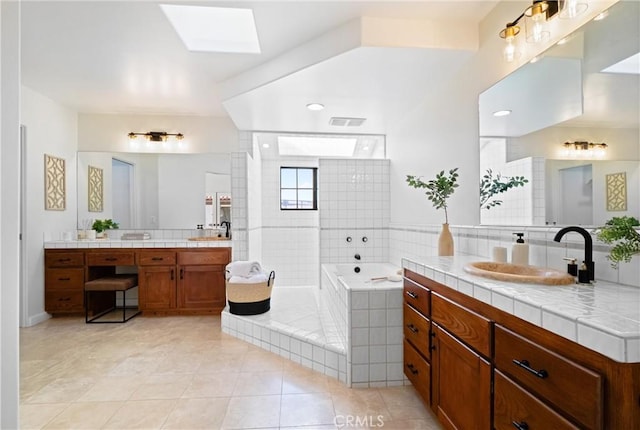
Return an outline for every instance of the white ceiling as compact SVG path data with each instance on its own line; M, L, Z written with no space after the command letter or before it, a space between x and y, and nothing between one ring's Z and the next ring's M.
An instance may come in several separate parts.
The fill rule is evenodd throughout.
M30 1L22 2L21 21L21 65L23 84L79 112L229 116L220 95L220 85L344 24L360 16L436 20L443 22L477 24L495 5L496 1L315 1L305 2L287 1L271 2L265 1L189 2L196 5L247 7L253 8L262 54L199 53L187 51L155 1ZM329 116L354 116L367 118L366 126L357 133L380 132L389 116L407 107L441 76L459 65L464 58L463 54L445 50L360 48L264 84L235 98L229 104L233 109L232 120L242 128L268 124L271 130L327 131L325 125ZM308 122L301 121L301 107L318 98L329 107Z

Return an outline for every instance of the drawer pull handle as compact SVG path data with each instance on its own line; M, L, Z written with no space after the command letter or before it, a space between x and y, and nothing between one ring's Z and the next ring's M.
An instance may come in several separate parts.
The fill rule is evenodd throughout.
M418 297L419 296L411 291L406 291L406 295L412 298L413 299L417 299Z
M528 424L524 421L519 422L515 421L512 421L512 424L516 429L521 430L528 430L529 428Z
M105 260L108 261L117 261L117 258L115 257L106 257Z
M180 271L180 278L181 280L184 279L184 269L181 268Z
M170 278L172 280L174 280L174 269L171 269L171 273Z
M70 281L70 278L68 277L64 277L62 278L58 278L59 281Z
M413 375L417 375L419 372L414 366L414 365L410 363L406 365L408 366L407 367Z
M412 324L408 324L407 327L412 333L416 334L420 331Z
M542 379L548 377L548 373L547 371L543 369L539 370L533 369L535 368L530 367L529 362L526 360L519 360L513 359L513 363L517 365L538 377Z
M154 261L162 261L163 259L163 257L152 257L151 260Z
M62 258L57 260L57 261L61 263L66 262L72 261L71 260L70 258Z

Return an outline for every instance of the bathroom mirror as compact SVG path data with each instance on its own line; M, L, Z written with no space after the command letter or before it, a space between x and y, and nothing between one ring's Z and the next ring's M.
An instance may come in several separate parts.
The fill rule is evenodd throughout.
M211 212L207 220L207 202L214 203L217 196L225 196L225 206L211 205L218 211L230 211L230 155L209 153L203 154L169 154L86 152L77 153L78 229L90 228L90 220L110 218L119 223L121 229L195 229L198 225L219 224L220 212Z
M489 169L504 176L524 176L530 181L523 187L514 188L493 197L503 201L503 205L481 210L481 224L516 225L574 224L599 225L614 216L638 215L640 208L640 108L640 23L640 2L619 2L612 6L604 19L587 23L573 34L538 57L537 61L523 66L481 94L479 98L480 170L481 178ZM564 146L564 142L588 142L585 144ZM495 116L498 111L511 111L507 116ZM607 143L607 149L587 143ZM620 201L616 204L612 200L616 192ZM612 178L625 179L614 182Z

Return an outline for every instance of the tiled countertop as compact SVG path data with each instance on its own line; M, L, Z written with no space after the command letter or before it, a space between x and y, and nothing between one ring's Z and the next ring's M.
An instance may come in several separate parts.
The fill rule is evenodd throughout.
M486 261L486 257L456 256L454 257L432 257L419 262L403 258L403 267L432 279L449 287L525 320L620 362L640 363L640 288L601 281L591 285L550 286L537 284L524 284L496 281L468 274L463 269L464 264L475 261Z
M96 239L98 240L48 241L44 242L44 249L67 249L90 248L201 248L232 247L232 240L193 241L185 239L158 239L136 240L126 240Z

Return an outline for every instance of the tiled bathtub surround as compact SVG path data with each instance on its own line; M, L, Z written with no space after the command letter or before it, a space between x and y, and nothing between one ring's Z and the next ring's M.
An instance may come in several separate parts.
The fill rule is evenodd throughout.
M529 244L529 262L532 265L549 267L565 271L567 262L562 257L576 258L580 263L584 258L584 240L579 234L571 233L564 236L560 243L552 240L561 227L484 226L452 226L456 255L473 255L483 259L491 260L493 246L502 246L507 248L510 262L511 248L515 241L514 232L525 232L525 239ZM437 242L441 226L412 226L391 224L389 230L389 262L400 265L403 257L417 261L437 254ZM610 247L594 239L593 256L596 268L596 279L602 281L640 287L640 255L634 256L630 263L621 263L618 269L613 269L607 257Z
M273 289L271 300L271 311L259 315L241 316L232 314L226 309L222 312L221 323L223 332L241 339L309 368L347 383L347 363L345 346L337 328L322 301L317 301L316 287L280 287Z
M457 256L453 257L434 257L417 260L403 259L403 267L435 280L454 289L546 329L620 362L640 362L640 289L606 282L600 282L594 286L588 285L549 286L529 284L520 284L488 280L483 278L472 276L463 271L463 266L466 262L477 261L478 256Z

